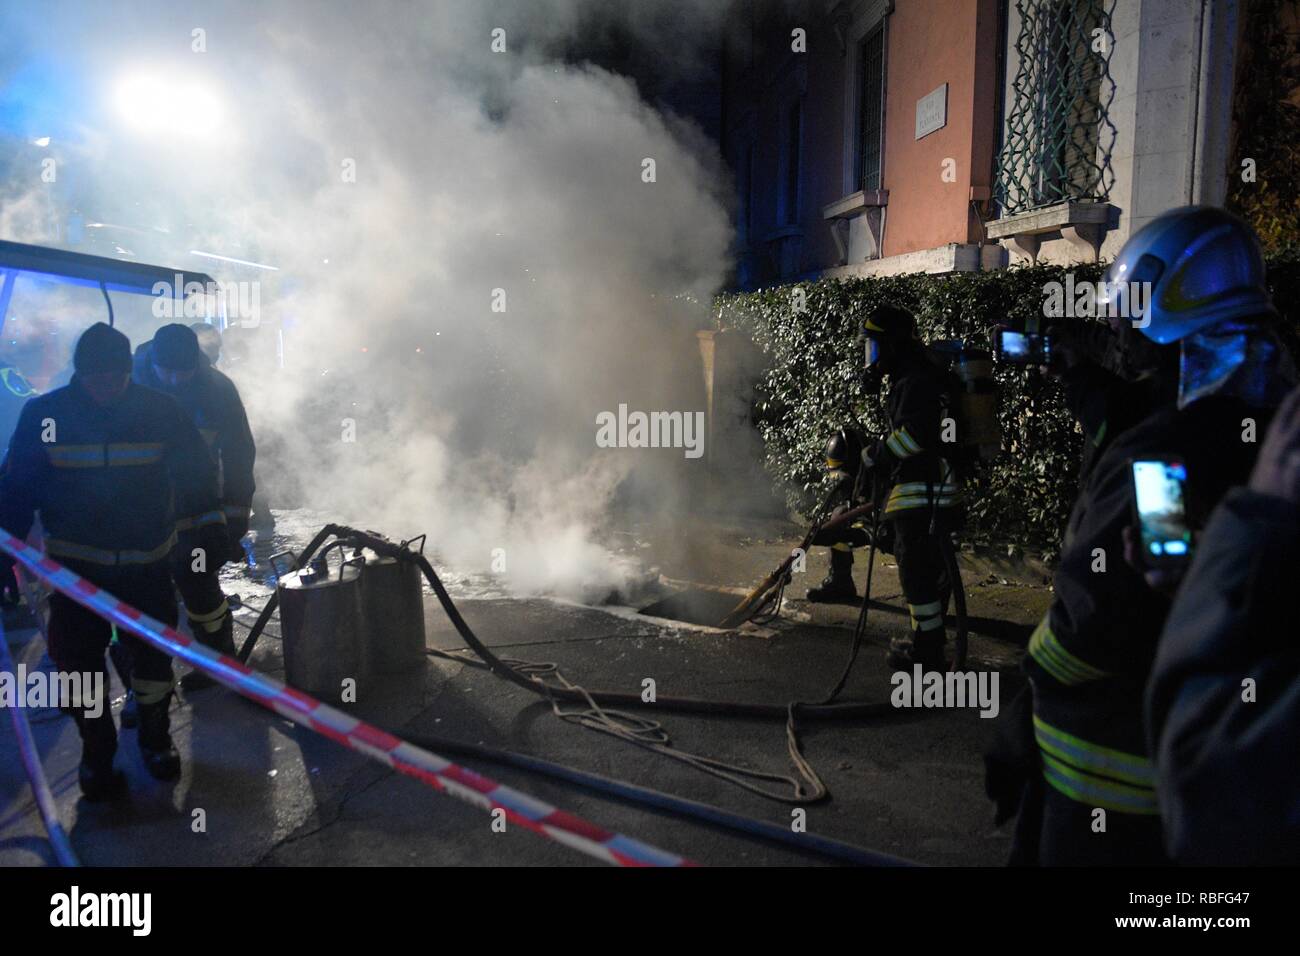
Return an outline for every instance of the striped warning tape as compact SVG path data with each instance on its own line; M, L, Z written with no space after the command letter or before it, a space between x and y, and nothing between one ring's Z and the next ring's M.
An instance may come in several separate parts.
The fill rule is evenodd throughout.
M56 803L42 768L39 751L36 745L23 707L16 703L9 708L22 762L27 773L39 813L45 826L57 860L61 866L75 867L80 865L59 817ZM0 619L0 670L14 673L16 669L9 651L3 621Z
M127 604L12 535L0 531L0 548L63 594L167 654L201 670L229 688L292 721L447 794L485 810L502 809L508 821L605 862L625 866L690 866L690 861L621 834L611 832L415 746L256 671L189 638Z

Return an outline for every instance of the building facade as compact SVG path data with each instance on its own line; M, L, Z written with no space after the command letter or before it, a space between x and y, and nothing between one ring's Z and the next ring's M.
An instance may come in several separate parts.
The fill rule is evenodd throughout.
M737 288L748 289L822 275L858 276L993 269L1020 261L1077 262L1112 256L1134 230L1168 208L1191 203L1223 203L1229 176L1232 104L1241 20L1238 0L736 0L723 52L721 145L736 178Z

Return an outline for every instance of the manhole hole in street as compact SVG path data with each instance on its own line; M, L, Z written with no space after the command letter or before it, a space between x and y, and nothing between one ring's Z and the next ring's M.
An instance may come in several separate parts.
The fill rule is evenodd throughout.
M741 600L740 596L724 592L701 589L686 589L644 607L639 613L650 616L682 621L688 623L716 627Z

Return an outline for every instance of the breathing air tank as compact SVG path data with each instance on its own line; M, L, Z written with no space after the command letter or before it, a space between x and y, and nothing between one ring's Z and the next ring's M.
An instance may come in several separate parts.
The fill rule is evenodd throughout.
M930 351L941 360L955 377L959 387L952 397L954 405L951 411L958 422L956 441L967 457L989 462L997 457L1001 449L1001 428L997 415L998 399L991 355L988 351L967 346L961 338L931 342Z
M958 397L961 417L966 427L962 437L962 444L977 453L981 460L990 461L997 457L1001 449L1002 434L997 413L997 396L991 354L984 350L964 347L958 354L953 368L962 385L962 391Z

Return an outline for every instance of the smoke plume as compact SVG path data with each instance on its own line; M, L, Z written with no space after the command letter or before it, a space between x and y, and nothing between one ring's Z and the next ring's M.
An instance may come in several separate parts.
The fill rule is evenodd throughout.
M620 585L626 572L599 541L611 504L633 497L656 507L678 507L704 459L687 461L680 450L599 449L595 443L597 414L617 409L704 410L694 331L726 272L729 237L725 177L698 128L642 98L632 80L572 58L576 39L631 36L669 72L705 69L721 3L480 2L43 4L3 14L0 67L8 104L38 66L65 78L43 94L62 99L49 113L27 109L27 120L45 118L61 174L57 186L40 181L34 156L14 154L3 166L0 237L76 248L64 220L69 208L115 239L118 248L143 261L203 269L191 249L277 267L276 273L209 261L213 275L261 282L261 328L232 330L227 351L262 449L260 477L274 507L301 505L402 538L425 531L441 562L464 572L496 570L512 591L590 597ZM173 116L125 129L123 82L174 88ZM138 344L160 321L118 295L119 322ZM72 323L79 329L103 316L88 313Z

